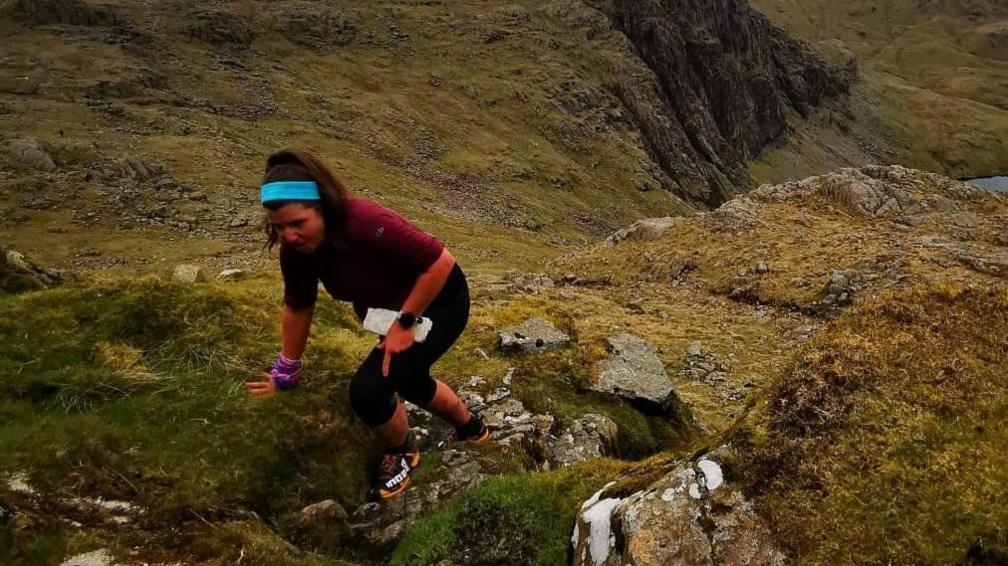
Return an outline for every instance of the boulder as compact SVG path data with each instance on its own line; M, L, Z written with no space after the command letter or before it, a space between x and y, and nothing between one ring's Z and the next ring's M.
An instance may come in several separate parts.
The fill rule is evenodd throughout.
M42 141L33 137L16 138L5 143L5 152L8 160L18 167L50 172L56 170L56 165Z
M672 383L654 349L643 339L627 333L622 333L609 338L608 343L613 354L609 359L600 361L597 365L598 377L590 388L597 391L614 394L633 400L640 400L659 405L665 405L675 394L673 390Z
M204 10L192 14L189 26L189 35L195 38L217 46L232 46L240 48L248 48L254 40L255 36L253 29L243 17L229 12L217 10Z
M566 346L570 340L569 336L557 329L552 323L540 318L530 318L520 325L516 327L507 328L499 333L498 347L505 351L522 351L540 353Z
M622 229L614 233L607 238L607 242L611 244L615 244L625 240L634 241L650 241L658 239L672 227L679 219L675 217L663 217L661 218L651 218L638 220L629 226Z
M205 272L201 267L190 264L180 264L175 267L173 274L173 281L180 283L192 284L193 283L202 282L207 280Z
M592 458L602 457L608 455L615 443L618 433L618 427L614 421L606 416L594 414L586 414L562 429L556 437L550 441L551 453L550 461L556 466L563 467Z
M615 482L609 484L582 504L572 538L574 565L619 566L625 564L683 564L739 566L748 565L783 565L786 558L774 545L768 528L741 492L725 482L719 456L723 449L682 465L646 488L625 497L606 494Z
M68 279L68 274L64 272L41 267L28 260L24 254L14 250L10 250L0 246L0 293L15 293L48 288L64 282Z
M228 268L222 270L218 275L218 279L229 281L235 281L239 280L243 278L247 275L247 271L242 269L232 268Z

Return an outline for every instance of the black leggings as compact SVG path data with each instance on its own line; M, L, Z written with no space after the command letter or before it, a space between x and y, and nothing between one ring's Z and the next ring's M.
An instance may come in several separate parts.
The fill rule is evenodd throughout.
M350 382L349 393L352 410L366 425L374 427L388 422L394 414L397 406L396 393L405 399L421 407L427 407L435 396L436 384L430 373L430 368L453 344L465 328L469 316L470 298L466 278L457 263L439 294L421 316L432 318L433 325L424 342L415 342L405 350L391 356L388 378L382 375L384 349L374 348L358 368ZM355 310L361 320L366 311L364 307L355 304Z

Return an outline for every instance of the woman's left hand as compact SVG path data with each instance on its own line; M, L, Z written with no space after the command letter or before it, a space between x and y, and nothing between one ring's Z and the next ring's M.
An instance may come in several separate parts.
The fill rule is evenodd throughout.
M392 354L398 353L407 349L414 343L414 330L412 327L408 328L403 328L397 320L390 327L386 336L377 346L379 348L384 348L385 352L383 361L382 372L384 377L388 377L391 359Z

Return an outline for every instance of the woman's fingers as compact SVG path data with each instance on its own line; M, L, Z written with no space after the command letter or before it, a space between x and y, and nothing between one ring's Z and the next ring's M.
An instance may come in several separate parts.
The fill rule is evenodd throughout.
M392 353L389 349L385 349L385 352L383 360L382 372L384 377L388 377L388 374L390 366L390 362Z
M246 381L245 386L252 395L264 395L274 393L274 385L272 381L272 376L268 373L263 373L264 379L260 381Z

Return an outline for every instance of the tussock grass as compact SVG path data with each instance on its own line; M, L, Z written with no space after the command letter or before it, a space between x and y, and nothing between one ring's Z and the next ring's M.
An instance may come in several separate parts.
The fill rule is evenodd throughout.
M0 300L0 334L5 345L0 354L4 374L0 380L0 476L22 471L44 499L83 495L129 500L147 510L129 530L108 538L145 546L185 549L204 536L198 526L240 517L252 510L268 523L311 502L331 497L348 504L361 500L367 489L362 471L373 450L367 430L353 419L345 393L346 368L352 367L348 355L368 340L352 329L348 309L332 302L320 306L315 332L325 346L309 360L314 371L299 391L267 400L251 399L241 382L266 370L279 344L276 298L256 281L240 285L209 284L184 286L149 276L135 279L106 278ZM39 517L35 528L21 532L11 552L17 553L49 539L75 545L61 525L51 517ZM171 541L163 538L166 523L178 529ZM198 559L215 558L213 550Z
M740 442L740 460L734 468L742 475L781 539L801 563L953 563L984 559L996 562L1008 559L1008 539L1003 527L1008 521L1008 428L1008 288L942 283L886 295L857 306L802 349L733 436Z

